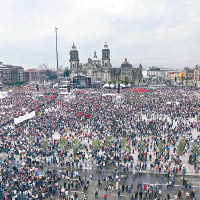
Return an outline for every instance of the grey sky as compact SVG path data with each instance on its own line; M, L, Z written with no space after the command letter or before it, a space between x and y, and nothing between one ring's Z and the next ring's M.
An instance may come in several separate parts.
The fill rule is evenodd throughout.
M89 51L92 58L95 49L99 58L101 58L101 50L106 40L111 50L111 61L113 66L119 66L126 56L133 65L137 66L140 62L147 67L152 65L177 68L178 67L193 66L199 63L200 55L199 45L200 43L200 0L69 0L1 0L0 23L1 27L0 36L0 61L9 64L23 65L26 68L36 67L44 62L50 66L56 66L55 51L55 32L54 27L58 26L58 32L59 64L65 66L69 66L69 51L74 41L79 53L81 62L85 63L89 56Z

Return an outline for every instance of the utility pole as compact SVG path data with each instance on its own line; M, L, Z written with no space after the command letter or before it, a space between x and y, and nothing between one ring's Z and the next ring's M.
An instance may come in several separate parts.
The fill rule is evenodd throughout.
M60 91L59 84L59 77L58 64L58 55L57 42L57 29L59 28L55 27L56 39L56 53L57 67L57 76L58 90L58 98L60 98L60 92L59 89Z

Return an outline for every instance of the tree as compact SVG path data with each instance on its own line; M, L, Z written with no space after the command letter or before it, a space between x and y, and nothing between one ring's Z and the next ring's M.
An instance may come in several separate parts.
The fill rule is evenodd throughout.
M49 143L48 144L48 140L43 140L42 142L45 149L47 148Z
M193 143L192 148L193 153L196 155L200 155L200 145L198 145L195 143Z
M135 83L133 80L131 83L131 87L132 87L136 84Z
M96 138L97 139L93 139L92 144L92 148L95 152L96 151L100 150L101 146L101 142L100 139Z
M72 147L74 154L77 154L81 145L81 143L79 139L78 138L74 138L72 141Z
M140 142L139 145L139 149L137 150L141 153L144 152L145 148L145 143L144 142Z
M32 147L34 140L34 139L32 135L28 135L28 139L30 144L31 144Z
M179 155L183 155L183 153L185 149L185 139L183 138L181 138L177 146L177 151Z
M161 142L159 142L158 146L158 150L161 155L164 153L165 149L165 145Z
M112 145L111 141L111 137L109 136L108 135L105 139L104 144L105 147L110 148Z
M125 82L126 87L129 83L127 75L125 78L124 84Z
M172 85L172 81L171 80L167 80L167 85L171 86Z
M14 82L6 82L6 84L10 86L15 86L13 85L18 86L25 84L25 81L18 81Z
M66 138L64 137L60 137L59 142L59 143L58 147L62 149L64 149L66 145Z
M113 82L115 89L116 87L117 80L112 80L112 84Z
M53 80L57 79L57 74L51 74L48 78L48 80Z
M64 77L69 77L70 75L70 71L67 67L64 72Z
M124 150L125 151L128 147L129 146L128 141L126 138L123 138L121 142L121 146L122 150Z
M110 88L110 84L113 82L109 81L108 82Z

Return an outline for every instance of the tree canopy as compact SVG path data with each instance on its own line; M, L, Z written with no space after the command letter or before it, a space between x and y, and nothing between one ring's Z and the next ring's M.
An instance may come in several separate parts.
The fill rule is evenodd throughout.
M64 77L69 77L70 75L70 71L67 67L64 72Z
M101 146L101 142L100 139L96 138L94 140L93 138L92 144L92 148L95 152L96 151L100 150Z
M145 143L143 141L139 143L139 147L138 151L141 153L144 152L145 148Z
M72 147L74 154L77 154L80 148L81 144L80 140L78 138L74 138L72 141Z
M165 145L161 142L159 142L158 146L158 150L160 154L163 154L165 150Z
M183 155L183 153L185 149L185 139L183 138L181 138L177 146L177 151L179 155Z
M198 145L195 143L193 143L192 147L192 151L193 151L195 155L200 155L200 145Z
M123 138L121 142L121 146L122 150L126 150L128 147L129 146L128 141L126 138Z

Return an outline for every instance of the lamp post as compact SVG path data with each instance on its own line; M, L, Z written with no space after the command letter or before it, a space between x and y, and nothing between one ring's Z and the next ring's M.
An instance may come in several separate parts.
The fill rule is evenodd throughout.
M58 55L57 42L57 29L59 28L55 27L56 39L56 53L57 67L57 76L58 90L58 99L60 97L60 93L59 88L60 90L59 85L59 78L58 65Z
M120 93L120 79L118 77L118 84L117 93Z

